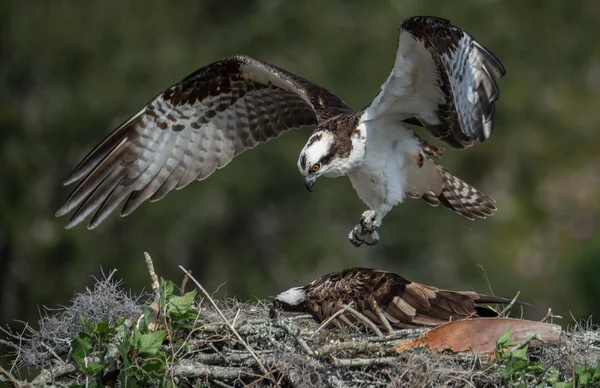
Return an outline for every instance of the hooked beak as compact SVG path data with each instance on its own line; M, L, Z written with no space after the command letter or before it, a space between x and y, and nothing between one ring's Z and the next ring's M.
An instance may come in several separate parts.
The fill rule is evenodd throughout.
M305 181L305 186L308 191L312 192L313 190L313 186L316 179L317 178L311 177L313 178L306 178Z

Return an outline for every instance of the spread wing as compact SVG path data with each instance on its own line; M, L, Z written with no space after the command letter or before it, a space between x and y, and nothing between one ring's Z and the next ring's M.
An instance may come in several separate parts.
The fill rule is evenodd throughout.
M212 63L191 74L150 101L143 109L117 128L82 160L64 184L79 183L56 215L61 217L77 207L66 228L73 227L95 212L87 227L95 228L128 196L127 201L121 211L122 216L128 215L147 200L158 201L173 189L181 189L193 181L205 179L217 169L225 166L237 155L290 129L317 123L332 116L351 110L343 101L323 88L285 70L245 56L235 56Z
M446 20L432 17L417 16L405 19L401 24L397 54L391 74L381 88L380 92L366 109L364 119L371 120L384 118L422 125L435 137L441 139L452 147L461 148L469 147L476 140L483 141L489 137L493 130L494 102L500 97L496 81L505 74L505 69L498 59L466 32Z

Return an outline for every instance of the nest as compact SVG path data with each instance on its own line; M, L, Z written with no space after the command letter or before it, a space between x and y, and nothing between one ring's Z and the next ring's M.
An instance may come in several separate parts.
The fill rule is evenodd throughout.
M456 354L419 348L398 351L399 342L418 337L425 329L401 330L383 337L370 334L363 329L324 327L308 316L284 317L270 314L270 301L243 302L233 299L215 301L207 293L194 304L199 324L194 329L167 327L168 337L160 347L170 356L164 375L176 386L210 386L239 387L249 385L303 387L352 387L481 386L492 387L505 385L501 372L502 365L481 358L474 354ZM109 277L97 281L93 289L74 296L70 306L51 311L40 320L40 330L28 329L19 335L5 330L12 348L12 370L0 375L0 382L10 382L24 386L66 386L89 383L91 377L81 372L71 357L71 342L83 329L78 317L82 314L94 324L104 321L114 324L118 317L126 317L130 327L138 325L143 306L149 302L148 296L136 297L122 290L119 283ZM531 357L551 365L565 378L573 374L573 364L595 364L600 354L600 336L597 331L578 329L564 335L560 343L530 350ZM105 385L120 386L118 364L101 372L97 377ZM30 384L18 380L23 371L31 368L39 373Z

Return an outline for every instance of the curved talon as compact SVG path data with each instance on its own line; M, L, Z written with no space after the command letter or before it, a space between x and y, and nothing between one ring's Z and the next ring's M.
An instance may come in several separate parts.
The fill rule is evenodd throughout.
M365 237L369 237L369 239L361 239L364 243L370 246L374 246L375 245L379 242L380 238L377 232L376 231L372 231Z
M349 241L356 247L360 247L363 243L365 241L361 240L358 236L357 229L356 226L350 233L348 237Z
M350 233L348 237L349 241L356 247L360 247L364 243L370 246L374 246L378 243L380 239L379 235L376 231L366 232L366 234L363 228L358 224Z
M370 242L364 241L365 244L369 246L373 246L376 245L379 241L379 239L375 239Z

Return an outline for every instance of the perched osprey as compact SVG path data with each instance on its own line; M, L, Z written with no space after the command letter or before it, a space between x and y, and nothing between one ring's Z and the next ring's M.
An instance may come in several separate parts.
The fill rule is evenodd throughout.
M351 268L339 272L335 272L319 277L308 285L292 288L276 296L273 307L284 312L311 314L319 323L332 316L346 305L349 305L382 328L386 327L385 320L393 328L398 329L425 326L435 326L449 321L478 316L494 316L498 315L492 308L477 305L487 303L509 304L512 300L468 291L448 291L410 281L394 273L366 268ZM340 326L351 324L357 321L351 313L345 312L339 318L336 323ZM519 301L514 302L520 305L529 305Z
M62 216L77 208L67 224L67 228L77 225L94 213L87 227L95 228L127 197L121 216L129 215L146 200L158 201L173 189L181 189L193 181L205 179L217 169L226 166L235 156L292 128L316 125L315 130L300 153L298 167L310 191L319 176L336 177L347 175L358 195L369 207L348 237L357 247L364 242L373 246L379 239L377 229L388 212L407 197L420 198L435 206L441 204L470 219L489 216L495 209L493 201L437 164L443 150L427 143L412 131L408 124L423 126L435 137L458 149L469 147L475 140L484 141L492 134L494 105L499 96L495 80L504 75L505 71L499 60L464 31L443 19L431 17L412 17L402 21L396 58L390 75L373 101L364 109L355 111L327 90L283 69L246 56L229 57L203 67L151 100L145 107L117 128L85 157L66 180L65 185L80 182L56 214Z

